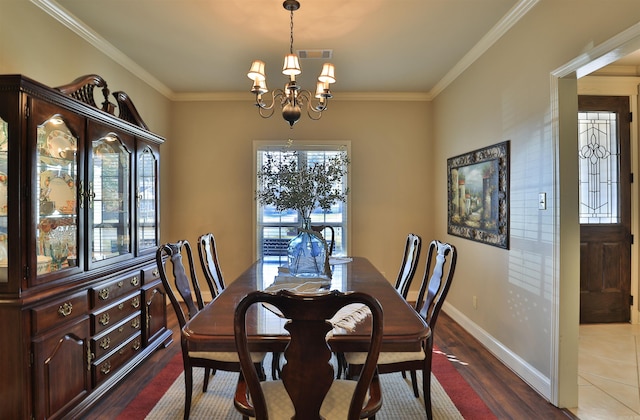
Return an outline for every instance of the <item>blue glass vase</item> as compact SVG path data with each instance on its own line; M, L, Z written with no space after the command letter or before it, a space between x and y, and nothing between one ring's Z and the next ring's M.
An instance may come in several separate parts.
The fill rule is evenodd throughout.
M327 252L326 243L320 234L311 229L311 223L310 219L304 219L302 228L298 228L298 235L289 242L288 249L288 262L290 274L300 277L314 277L327 276L325 268Z

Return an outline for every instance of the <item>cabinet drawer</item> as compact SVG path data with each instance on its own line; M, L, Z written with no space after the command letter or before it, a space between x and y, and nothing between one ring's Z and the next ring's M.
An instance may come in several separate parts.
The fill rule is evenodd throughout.
M92 321L92 332L95 335L112 327L130 315L140 311L141 307L141 297L140 293L135 293L101 310L96 312L91 315Z
M103 307L110 304L122 296L132 292L138 290L141 284L141 277L140 272L136 271L136 272L101 284L93 287L90 291L93 307L96 308Z
M141 348L141 335L139 331L137 334L129 339L105 358L92 363L92 369L93 385L96 386L106 379L135 356Z
M60 299L48 304L43 305L32 310L32 318L34 334L37 334L60 323L60 322L69 320L88 313L89 306L87 293L85 291Z
M160 278L160 274L157 265L154 264L153 266L150 266L142 270L143 276L144 284L148 284L154 281L155 280Z
M111 350L117 347L127 340L133 335L141 331L141 315L138 313L124 320L110 329L105 330L102 334L91 339L91 351L96 359L100 359Z

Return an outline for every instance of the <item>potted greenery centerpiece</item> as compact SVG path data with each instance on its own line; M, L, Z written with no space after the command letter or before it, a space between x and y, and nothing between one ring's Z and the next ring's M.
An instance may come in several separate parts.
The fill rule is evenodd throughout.
M316 207L328 212L333 204L346 201L349 190L343 187L343 179L350 161L345 150L341 151L322 162L311 162L306 165L299 165L298 151L285 150L279 153L266 153L264 162L257 173L258 187L255 198L263 205L273 205L277 211L294 210L298 212L301 222L298 235L289 242L288 252L290 273L299 276L318 276L324 274L330 275L327 269L328 263L328 254L325 242L321 235L311 230L311 213Z

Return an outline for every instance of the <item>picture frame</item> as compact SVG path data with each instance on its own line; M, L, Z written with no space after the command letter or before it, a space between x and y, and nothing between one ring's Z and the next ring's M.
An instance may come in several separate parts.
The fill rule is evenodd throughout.
M447 225L449 234L505 249L509 249L509 188L510 140L502 142L447 159L448 205L448 218Z

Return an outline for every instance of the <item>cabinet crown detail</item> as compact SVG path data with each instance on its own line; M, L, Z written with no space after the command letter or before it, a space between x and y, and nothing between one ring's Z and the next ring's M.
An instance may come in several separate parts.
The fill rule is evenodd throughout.
M79 77L72 82L55 88L59 91L89 105L100 109L113 115L116 105L109 101L109 90L106 82L100 75L90 74ZM148 127L142 119L133 103L129 97L125 92L120 91L112 93L116 100L118 109L118 117L142 128L148 131ZM95 87L102 88L102 92L104 100L99 108L95 101L93 92Z

